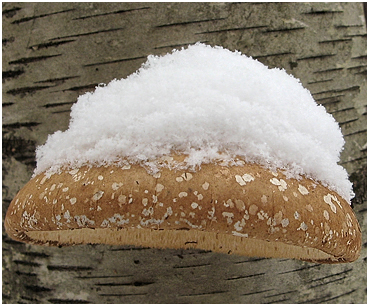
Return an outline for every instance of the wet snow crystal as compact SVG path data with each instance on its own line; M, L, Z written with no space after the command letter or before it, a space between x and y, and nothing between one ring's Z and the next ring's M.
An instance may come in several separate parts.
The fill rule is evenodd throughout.
M188 155L187 160L178 166L195 171L203 163L220 160L224 160L230 164L237 164L237 157L249 162L258 162L267 167L284 169L288 175L298 178L302 173L327 185L348 200L352 197L352 187L345 169L337 164L345 141L337 123L324 107L316 103L308 90L304 88L298 80L281 69L270 69L259 62L238 52L232 52L221 47L212 47L199 43L163 56L150 56L138 71L124 79L111 81L108 85L99 85L94 92L89 92L79 97L77 103L73 105L69 127L65 132L58 131L49 137L46 143L37 149L37 163L36 174L45 171L56 171L65 166L73 168L86 164L103 165L127 160L131 163L140 163L156 172L158 166L155 159L176 152Z

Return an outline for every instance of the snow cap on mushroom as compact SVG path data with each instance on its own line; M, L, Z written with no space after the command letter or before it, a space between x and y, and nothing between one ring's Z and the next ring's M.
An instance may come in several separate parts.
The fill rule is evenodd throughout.
M232 52L221 47L212 47L199 43L163 56L150 56L137 72L124 79L111 81L108 85L99 85L94 92L83 94L72 108L69 128L64 132L59 131L49 137L46 144L37 149L37 174L47 170L56 171L64 166L79 167L86 164L101 165L126 162L139 163L154 171L158 171L157 159L175 152L189 156L179 167L195 169L203 164L220 160L236 165L240 158L247 162L256 162L267 167L284 169L289 177L297 178L302 174L320 182L337 192L348 201L353 197L352 187L345 169L338 164L344 144L344 140L338 124L323 106L317 104L308 90L303 87L298 79L277 68L271 69L259 62L238 52Z

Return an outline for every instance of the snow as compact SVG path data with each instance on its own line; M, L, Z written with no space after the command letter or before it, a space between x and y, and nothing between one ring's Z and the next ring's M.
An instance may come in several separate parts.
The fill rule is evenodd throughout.
M69 127L65 132L58 131L49 137L44 145L37 148L36 154L37 162L36 174L46 171L54 172L63 167L75 168L86 164L95 165L139 163L154 173L160 169L158 158L175 153L188 155L187 159L176 166L195 171L204 163L223 161L230 165L239 164L239 160L259 163L271 169L282 168L289 177L299 178L302 174L324 184L347 200L353 197L352 187L345 169L338 164L344 144L344 140L338 124L325 108L315 102L309 91L302 86L299 80L280 69L271 69L251 57L219 47L213 47L199 43L160 57L151 55L138 71L124 79L115 79L107 85L101 83L94 92L83 94L72 107Z

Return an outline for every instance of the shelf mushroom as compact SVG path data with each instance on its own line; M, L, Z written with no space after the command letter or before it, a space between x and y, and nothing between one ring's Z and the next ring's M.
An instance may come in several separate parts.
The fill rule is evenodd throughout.
M81 96L72 108L69 130L54 133L36 152L37 166L34 176L20 191L11 203L5 219L5 228L10 238L32 244L52 245L98 244L131 245L159 248L195 248L251 256L289 258L324 263L352 262L359 257L361 248L361 230L350 204L353 194L347 173L338 163L344 140L337 123L298 81L279 68L270 69L259 62L240 53L199 43L161 57L150 56L145 64L135 73L126 78L98 86L95 91Z

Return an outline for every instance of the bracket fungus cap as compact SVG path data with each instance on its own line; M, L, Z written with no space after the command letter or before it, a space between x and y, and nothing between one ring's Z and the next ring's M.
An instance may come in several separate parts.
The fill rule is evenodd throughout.
M36 151L37 165L34 176L20 191L11 203L6 215L5 228L11 238L28 243L47 245L70 245L88 243L131 245L160 248L195 248L250 256L295 258L303 260L326 263L351 262L359 257L361 246L361 230L349 203L354 194L346 170L337 163L344 144L344 139L337 123L322 105L317 105L310 93L299 81L279 68L270 69L252 58L222 48L197 44L161 57L149 56L148 61L135 73L125 79L113 81L107 85L98 86L94 92L80 96L72 108L69 128L64 132L57 131Z

